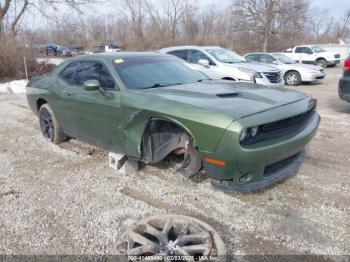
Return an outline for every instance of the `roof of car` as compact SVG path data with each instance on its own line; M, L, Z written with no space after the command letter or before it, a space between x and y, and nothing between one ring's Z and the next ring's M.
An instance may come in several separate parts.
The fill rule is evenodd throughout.
M71 59L73 60L77 60L89 58L101 58L114 59L123 58L138 57L157 56L168 56L165 54L154 52L105 52L103 53L99 53L89 54L78 56Z
M189 45L187 46L176 46L168 47L160 49L160 51L164 51L162 52L174 50L191 49L208 49L223 48L219 46L199 46L193 45Z
M259 52L251 52L253 53L248 53L243 56L258 54L264 54L271 55L276 53Z

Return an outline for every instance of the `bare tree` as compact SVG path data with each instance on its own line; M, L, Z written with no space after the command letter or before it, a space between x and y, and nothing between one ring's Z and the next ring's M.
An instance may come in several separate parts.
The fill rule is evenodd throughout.
M40 13L45 14L48 8L52 8L56 9L57 5L65 4L74 9L80 11L83 6L87 4L95 3L100 0L4 0L4 4L0 3L0 35L4 33L5 29L4 23L5 19L12 20L10 23L10 32L15 36L18 32L18 27L19 23L25 14L30 8L34 8L40 12ZM20 6L18 11L17 6Z
M135 35L136 39L140 40L141 42L144 37L143 28L143 24L145 13L143 6L142 0L124 0L124 3L126 7L127 15L126 19L131 21L129 22L130 26Z
M348 25L348 24L350 20L350 9L348 9L344 16L343 21L339 22L341 23L339 26L337 34L337 42L339 42L342 38L343 36L346 32Z
M16 36L17 32L18 34L18 30L17 26L19 22L23 16L25 12L29 5L29 1L28 0L24 0L22 6L19 11L18 14L16 14L12 23L11 24L11 31L13 36Z
M3 5L0 1L0 36L1 36L4 30L4 19L10 8L11 2L11 0L5 0L4 4Z
M305 20L305 14L308 10L309 4L309 0L235 0L234 3L235 14L238 18L239 30L249 33L254 32L262 42L262 51L268 51L270 48L271 40L277 35L284 31L290 32L296 28L300 28L300 26Z
M278 14L278 0L239 0L234 3L239 12L240 16L245 18L242 22L242 26L263 36L263 46L262 48L265 53L268 49L268 46L272 32L276 17Z
M165 13L170 22L171 36L172 42L174 43L175 42L177 26L180 20L184 15L188 7L188 1L186 0L168 0L168 2L167 6L165 10Z

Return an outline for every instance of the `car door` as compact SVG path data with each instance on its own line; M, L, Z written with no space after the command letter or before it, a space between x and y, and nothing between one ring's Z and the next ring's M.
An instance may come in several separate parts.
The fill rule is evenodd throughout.
M192 64L196 64L199 65L199 70L212 79L215 79L224 77L227 75L223 75L223 73L221 69L216 65L214 61L203 52L199 50L192 49L188 49L188 62ZM198 64L199 60L206 60L210 63L208 67Z
M271 55L265 54L261 54L260 57L260 61L261 63L272 64L275 62L277 62L277 60L273 57Z
M313 54L312 50L308 47L296 47L295 51L297 59L297 61L301 63L301 62L306 61L313 61Z
M78 65L71 83L66 89L66 111L70 113L68 126L76 138L109 150L117 152L120 150L120 135L119 130L120 120L122 116L121 107L121 100L120 92L107 66L101 61L81 61ZM98 80L105 92L97 90L93 91L85 91L83 84L88 80Z
M245 57L248 61L253 62L260 62L260 54L250 54Z
M52 88L51 88L54 99L50 100L49 103L52 109L53 110L58 121L66 134L70 136L74 136L71 131L70 125L72 112L67 109L67 94L68 94L67 90L70 86L78 64L77 62L72 62L67 65L54 80L55 81Z

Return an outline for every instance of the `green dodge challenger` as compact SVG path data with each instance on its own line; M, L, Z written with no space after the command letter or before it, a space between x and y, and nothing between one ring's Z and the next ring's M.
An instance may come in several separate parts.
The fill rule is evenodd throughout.
M50 74L30 81L27 87L27 99L32 110L39 117L41 130L44 136L54 143L60 143L71 137L125 156L118 162L121 167L127 158L150 164L159 162L172 153L183 157L177 168L177 172L190 178L203 169L212 180L214 186L224 189L238 191L254 191L286 178L297 171L303 161L305 147L315 134L321 119L316 111L316 100L302 93L293 90L263 87L256 84L221 80L211 80L199 72L192 70L181 60L173 56L154 53L138 53L134 52L89 55L70 59L60 65Z

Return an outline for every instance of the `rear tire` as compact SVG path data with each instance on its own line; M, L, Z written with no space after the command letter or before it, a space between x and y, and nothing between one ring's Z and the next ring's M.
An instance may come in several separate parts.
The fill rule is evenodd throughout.
M327 66L327 61L324 59L319 59L316 61L316 65L320 65L321 67L326 68Z
M286 85L291 86L296 86L300 84L301 82L301 78L300 74L296 71L290 71L285 74L284 78Z
M67 140L67 137L60 126L52 110L48 104L46 103L41 106L39 110L39 116L40 126L43 136L50 141L55 144L58 144L63 142Z

